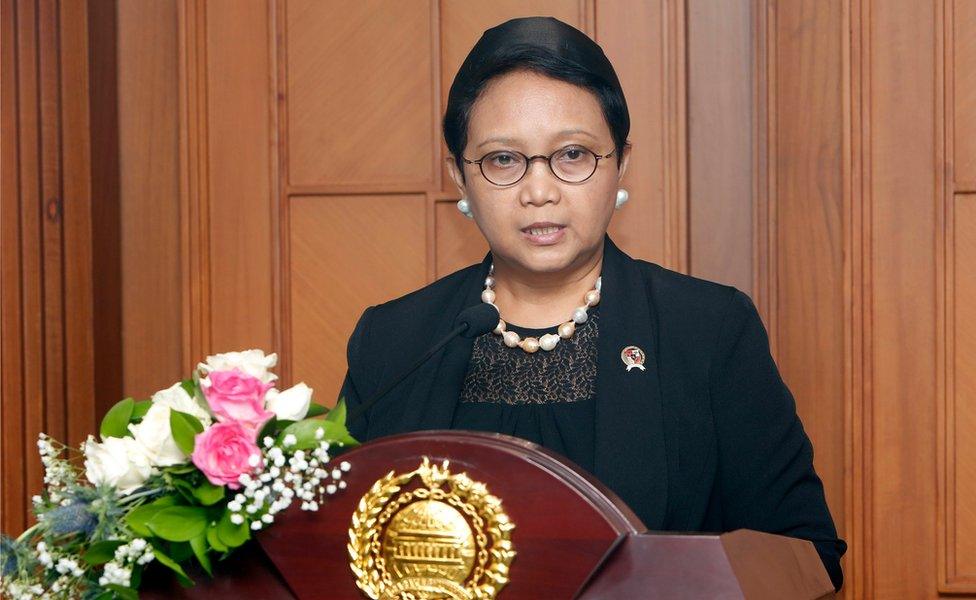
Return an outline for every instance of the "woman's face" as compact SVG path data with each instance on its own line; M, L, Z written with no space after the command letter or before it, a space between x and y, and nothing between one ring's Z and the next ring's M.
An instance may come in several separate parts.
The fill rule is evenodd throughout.
M469 201L476 223L488 242L494 256L516 269L537 273L556 273L584 266L602 247L603 239L613 213L615 197L629 159L629 147L626 146L619 171L616 154L598 161L596 172L582 183L567 183L556 178L544 159L531 161L523 178L513 185L499 186L487 181L476 164L465 164L463 182L453 160L449 162L452 178ZM614 151L613 139L596 96L583 88L527 71L515 71L490 81L472 108L464 157L474 161L493 151L516 150L527 156L546 155L569 145L583 146L600 156Z

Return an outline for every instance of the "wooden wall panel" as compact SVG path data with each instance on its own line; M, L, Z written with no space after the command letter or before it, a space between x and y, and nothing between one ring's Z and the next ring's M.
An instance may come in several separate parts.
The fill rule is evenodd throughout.
M947 402L951 405L945 431L948 437L947 476L950 480L947 500L948 556L949 562L945 574L948 586L952 589L976 592L976 436L971 435L976 429L976 351L976 238L976 194L957 194L953 200L951 226L954 232L948 255L952 261L946 266L952 270L947 296L950 318L947 329L949 354L948 374L949 380Z
M92 138L89 119L89 94L102 83L91 78L89 61L98 55L89 53L88 8L82 4L62 4L53 1L21 2L6 0L0 4L2 63L2 154L0 214L2 245L0 296L0 436L3 440L0 464L0 531L16 534L31 521L29 497L42 489L43 475L36 447L37 435L43 431L73 446L94 428L93 290L92 221Z
M122 2L118 4L118 81L120 201L121 274L123 394L139 398L144 397L186 376L183 353L182 300L178 142L178 56L177 5L167 0L154 0L140 3Z
M223 351L250 348L274 349L273 272L276 238L274 232L271 117L273 92L270 10L264 1L215 0L206 2L207 113L209 236L211 351Z
M953 91L954 131L949 133L953 136L954 152L953 160L954 166L956 191L976 192L976 37L973 33L976 29L976 0L946 0L953 13L953 42L952 55L954 59L952 72L954 76L952 81Z
M46 70L42 71L40 61L41 45L47 43L46 54L54 50L51 20L43 18L52 8L49 2L43 15L38 4L22 2L6 9L17 68L6 82L16 93L17 130L12 139L17 145L15 163L6 165L6 177L12 179L13 197L5 197L4 218L17 220L10 229L16 235L4 244L5 253L11 245L18 245L19 271L8 271L4 286L11 285L20 295L4 299L17 303L19 322L16 330L4 332L5 387L4 437L11 437L17 442L5 462L6 483L4 497L4 518L22 527L27 524L28 490L40 489L42 482L40 463L34 444L38 433L47 429L45 371L58 369L57 363L46 364L45 341L53 341L45 335L43 223L45 202L41 171L42 145L52 143L51 135L42 136L41 120L56 121L57 98L46 97L47 105L42 105L42 78L57 81L57 72L50 72L50 61L45 61ZM55 217L59 212L60 194L51 195ZM9 360L10 352L18 355Z
M753 286L753 155L755 114L753 92L755 80L753 51L754 35L753 0L730 0L720 3L703 0L689 0L688 7L687 67L688 71L688 186L689 270L695 276L732 285L751 295Z
M687 254L684 220L686 203L684 141L684 71L682 39L684 27L684 3L679 1L657 2L601 2L596 3L596 39L601 45L614 66L627 98L631 121L630 140L633 146L630 164L622 186L630 192L630 201L613 219L609 231L620 247L633 256L656 262L670 268L685 270Z
M433 136L432 58L435 53L428 0L389 3L383 0L354 2L325 2L317 1L288 1L286 38L287 52L288 155L290 184L298 186L336 184L373 186L392 183L423 188L433 182L435 165L432 159L439 141Z
M771 74L769 175L776 194L770 197L776 218L765 223L772 246L772 315L769 325L776 347L776 358L783 376L795 396L798 411L815 448L815 465L822 478L833 517L843 533L844 513L844 429L838 425L844 422L844 360L843 151L844 147L842 77L843 24L841 2L803 2L778 3L769 24L775 73Z
M942 141L937 118L936 33L940 18L934 2L875 3L870 4L867 20L870 69L866 82L870 114L868 190L871 205L870 238L870 380L871 426L870 501L870 593L876 598L922 598L936 595L936 432L936 295L935 291L937 211L942 171L938 151Z
M488 251L488 246L473 220L464 216L458 211L454 202L448 201L436 203L435 225L436 229L436 277L440 278L476 262L480 262Z
M20 150L19 129L20 115L17 109L20 83L17 73L17 24L23 22L24 14L18 15L14 0L1 0L0 5L0 56L2 60L0 87L0 155L3 167L0 173L0 248L0 266L2 310L0 324L0 391L2 398L0 405L0 501L0 527L5 532L19 532L27 525L26 512L28 495L25 491L24 453L30 450L24 426L24 362L33 358L22 354L25 320L25 308L22 304L23 284L21 275L23 262L22 251L20 179Z
M294 381L304 381L318 391L317 401L331 405L335 400L346 369L346 345L355 323L367 306L380 303L423 286L426 280L426 199L424 195L297 197L290 200L290 269L292 318L291 331Z
M944 104L947 133L946 155L948 166L944 197L945 201L944 243L945 261L943 340L939 340L945 354L943 359L945 384L940 402L939 423L939 487L938 526L940 591L976 595L976 443L971 433L976 425L976 382L972 367L976 358L976 313L973 309L973 299L976 295L976 167L976 59L976 44L971 33L976 27L976 2L961 0L945 2L945 65L946 97Z

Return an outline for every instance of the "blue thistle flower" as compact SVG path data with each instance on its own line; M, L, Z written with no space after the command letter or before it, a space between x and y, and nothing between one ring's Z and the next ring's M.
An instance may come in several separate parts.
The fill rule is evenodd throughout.
M4 535L0 535L0 575L5 578L16 572L18 568L18 560L16 550L16 541Z
M81 533L89 536L97 524L97 518L90 510L90 505L86 502L79 502L65 506L61 506L49 511L44 514L44 520L48 525L50 531L55 535L63 535L73 533Z

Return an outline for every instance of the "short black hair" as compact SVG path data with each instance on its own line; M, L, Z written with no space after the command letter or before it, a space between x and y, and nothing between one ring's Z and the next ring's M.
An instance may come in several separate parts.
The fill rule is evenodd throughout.
M580 63L559 55L547 48L528 44L514 44L494 53L491 65L481 65L474 79L456 79L451 89L443 121L443 132L446 144L463 176L462 154L468 140L468 125L473 106L488 83L493 79L512 72L525 70L575 85L593 93L599 102L613 138L618 166L622 158L622 152L627 142L630 126L629 114L625 98L618 82L610 82L585 67Z

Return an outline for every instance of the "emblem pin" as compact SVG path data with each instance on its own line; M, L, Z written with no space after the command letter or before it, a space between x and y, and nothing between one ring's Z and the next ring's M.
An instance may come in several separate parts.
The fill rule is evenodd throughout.
M646 356L643 350L636 346L631 345L624 348L621 353L621 360L627 365L626 370L628 372L632 369L637 368L643 371L646 371L644 364Z

